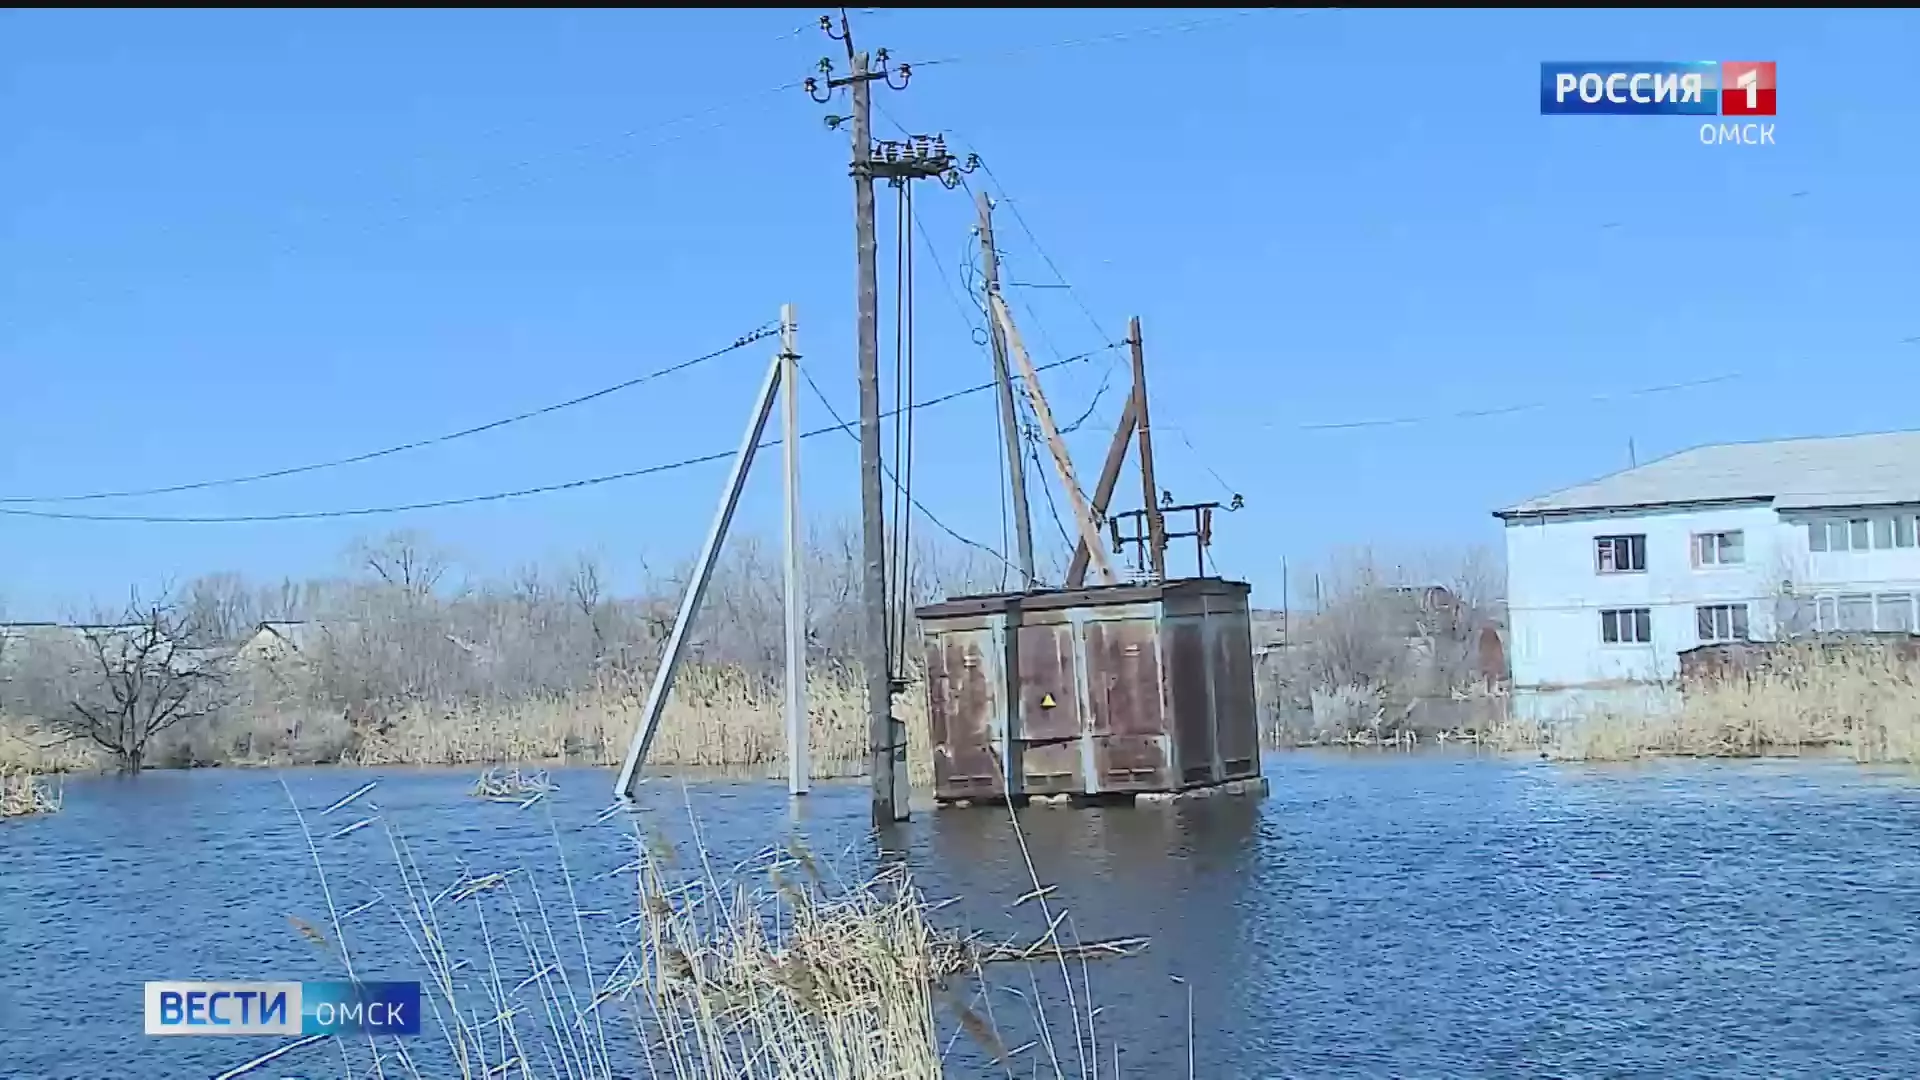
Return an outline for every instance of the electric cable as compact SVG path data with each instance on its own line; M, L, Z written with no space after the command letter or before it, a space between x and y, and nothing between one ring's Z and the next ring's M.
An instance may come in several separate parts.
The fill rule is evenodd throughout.
M0 516L53 520L155 524L240 524L364 517L482 504L585 488L645 476L654 475L730 458L738 451L727 450L619 472L544 485L476 495L374 507L236 515L175 516L134 514L107 514L0 506ZM996 382L988 381L910 405L910 409L925 409L996 388ZM1037 367L1038 372L1084 361L1121 344L1114 344ZM838 431L851 432L851 426L844 423L802 432L803 439ZM781 444L778 438L757 444L756 452ZM969 540L968 544L990 550ZM940 523L928 513L929 520Z
M1011 564L1005 557L991 548L958 532L935 515L916 498L909 498L910 505L921 513L932 524L958 542L992 556L1011 568ZM855 424L843 420L841 415L803 364L798 369L812 392L834 420L839 421L836 425L807 433L809 435L835 431L845 432L857 441L858 435L854 431ZM882 469L889 481L897 485L899 479L883 464ZM976 392L993 388L997 385L991 382L966 392ZM1046 583L1035 580L1037 584L1046 588ZM924 403L916 408L926 407Z
M353 455L261 472L141 489L110 490L59 496L0 496L0 504L55 504L162 495L240 485L337 468L391 456L488 432L591 402L722 357L779 332L777 322L764 325L720 349L573 398L459 430Z

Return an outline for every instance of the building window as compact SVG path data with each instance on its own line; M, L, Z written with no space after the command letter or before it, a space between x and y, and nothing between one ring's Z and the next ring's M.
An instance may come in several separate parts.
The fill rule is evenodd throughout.
M1832 631L1838 629L1837 598L1832 595L1817 597L1815 601L1815 630L1822 632Z
M1875 599L1875 628L1880 631L1897 632L1910 632L1914 625L1912 611L1912 594L1904 593L1879 594Z
M1873 597L1868 594L1844 594L1839 596L1837 604L1838 610L1837 629L1844 631L1871 631L1874 627L1874 606Z
M1596 560L1597 572L1602 574L1613 573L1644 572L1646 568L1646 539L1644 534L1616 536L1604 536L1596 539Z
M1731 531L1695 534L1693 538L1693 558L1695 566L1702 567L1740 564L1744 562L1744 535L1742 531Z
M1748 614L1746 604L1701 606L1696 608L1696 618L1698 638L1701 643L1743 641L1749 639Z
M1916 520L1913 514L1901 515L1885 515L1868 518L1834 518L1814 519L1807 522L1809 550L1815 552L1836 552L1905 549L1916 547Z
M1645 608L1629 609L1607 609L1600 612L1602 641L1608 644L1645 644L1651 642L1651 626L1650 609Z

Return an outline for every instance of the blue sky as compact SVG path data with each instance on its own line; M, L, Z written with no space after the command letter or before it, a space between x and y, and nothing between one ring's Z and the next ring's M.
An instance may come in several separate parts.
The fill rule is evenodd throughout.
M1920 129L1904 78L1920 48L1920 21L1907 12L1253 12L914 10L855 15L860 43L924 64L905 93L880 92L879 134L937 130L988 161L1009 282L1052 283L1051 256L1073 288L1008 290L1037 361L1097 348L1143 317L1162 483L1184 501L1244 495L1246 509L1219 522L1218 565L1276 603L1283 559L1295 573L1347 545L1399 552L1499 540L1490 509L1624 466L1698 443L1909 427L1920 382L1920 219L1911 201ZM854 410L851 206L844 139L794 84L837 47L796 11L6 11L0 25L0 496L35 496L176 483L342 456L519 412L712 349L797 304L805 362L849 418ZM482 571L594 550L625 580L694 553L726 470L716 463L566 494L382 518L229 525L162 525L0 518L0 588L14 617L48 615L128 587L215 570L300 576L332 570L354 536L401 526L433 534ZM238 515L418 502L563 481L732 448L770 349L761 346L572 411L410 454L279 481L64 508L151 515ZM1703 147L1688 117L1538 116L1542 59L1777 59L1781 110L1774 147ZM971 205L963 193L923 184L916 201L933 253L916 242L920 396L978 383L990 369L960 312ZM992 395L980 394L921 415L916 489L958 531L999 547L1002 532ZM822 522L857 510L856 444L835 434L805 444L806 498ZM1044 379L1062 420L1081 414L1119 352ZM1091 477L1121 400L1117 382L1072 445ZM743 507L743 529L778 527L778 474L763 466ZM881 190L881 263L892 269L892 202ZM1038 541L1062 543L1036 491ZM1627 391L1723 377L1711 385L1634 396ZM1546 407L1464 419L1453 414L1538 403ZM1422 423L1326 428L1403 417Z

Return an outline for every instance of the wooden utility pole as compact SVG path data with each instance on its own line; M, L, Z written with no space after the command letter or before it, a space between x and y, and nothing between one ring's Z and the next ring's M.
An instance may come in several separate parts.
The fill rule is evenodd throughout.
M853 110L851 123L852 173L855 188L857 328L863 569L863 635L862 662L865 669L869 725L872 818L876 825L889 825L899 818L893 803L892 695L887 642L886 552L883 502L877 322L877 252L874 193L870 168L870 80L866 53L852 55L851 95ZM850 29L843 26L851 52Z
M1080 488L1064 443L1039 384L1037 373L1002 297L990 294L990 308L1005 333L1009 347L1021 370L1031 402L1073 510L1081 541L1087 546L1095 567L1100 573L1103 583L1112 584L1116 579L1100 543L1099 529L1085 495Z
M1029 512L1025 486L1024 460L1021 454L1020 437L1008 361L1006 339L998 321L990 316L988 320L1003 437L1007 464L1022 591L1031 591L1035 586L1035 564ZM999 271L991 217L991 202L984 191L976 196L979 230L987 297L998 297L1000 290Z
M887 554L883 504L877 306L877 251L873 182L876 176L900 183L935 177L957 184L956 171L972 171L974 161L958 169L946 151L944 137L911 136L907 142L884 141L877 146L871 135L871 94L873 82L904 90L911 76L910 64L891 68L884 48L870 56L855 49L850 24L843 10L836 31L833 17L822 15L820 25L830 38L843 43L851 69L845 78L832 75L832 62L823 58L818 67L824 79L806 78L802 86L817 103L828 104L837 90L848 89L853 114L828 117L829 127L849 126L852 154L850 170L855 186L857 347L858 351L863 572L862 577L863 638L861 656L865 672L869 736L872 819L879 827L907 819L909 811L905 771L906 738L904 726L891 715L894 682L888 646Z
M1105 520L1113 493L1124 465L1126 452L1136 428L1136 416L1135 395L1130 395L1110 445L1092 497L1095 520ZM1087 541L1083 537L1076 545L1064 585L1071 590L1083 586L1091 554Z
M1154 581L1165 580L1165 553L1166 541L1164 519L1160 511L1152 447L1142 333L1140 319L1135 315L1129 322L1129 342L1133 374L1134 394L1133 403L1136 423L1144 504L1149 533L1150 567Z

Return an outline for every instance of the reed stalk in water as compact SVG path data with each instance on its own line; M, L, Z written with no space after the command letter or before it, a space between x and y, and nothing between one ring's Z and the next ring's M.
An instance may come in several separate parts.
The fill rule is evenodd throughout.
M0 818L26 817L58 812L62 806L62 793L40 777L28 772L13 770L0 770Z
M624 866L577 878L557 824L546 820L558 857L560 887L544 887L525 866L499 871L468 865L452 883L437 887L427 881L411 843L371 805L372 782L315 814L295 808L326 900L324 925L293 919L295 929L351 972L368 965L348 946L351 929L384 909L413 951L423 989L424 1031L439 1037L360 1046L341 1039L327 1051L349 1075L469 1080L508 1075L523 1080L611 1080L644 1076L699 1080L931 1080L946 1075L951 1044L940 1039L943 1016L1001 1070L1056 1078L1103 1076L1089 984L1074 988L1069 961L1086 977L1090 960L1132 952L1138 941L1079 944L1061 940L1065 913L1048 910L1049 890L1038 885L1017 903L1039 906L1047 929L1038 942L1009 947L956 938L934 928L934 909L899 869L846 886L797 842L770 846L744 862L724 869L695 836L692 858L640 827L621 845L631 853ZM1040 1037L1009 1049L984 988L987 965L1057 963L1068 981L1075 1047L1057 1042L1046 1009L1024 994ZM380 825L401 886L345 907L329 883L347 879L321 851L377 834ZM589 905L590 882L630 880L637 910L626 914ZM325 1040L304 1037L225 1072L218 1080L242 1077ZM536 821L546 799L535 794L519 806Z

